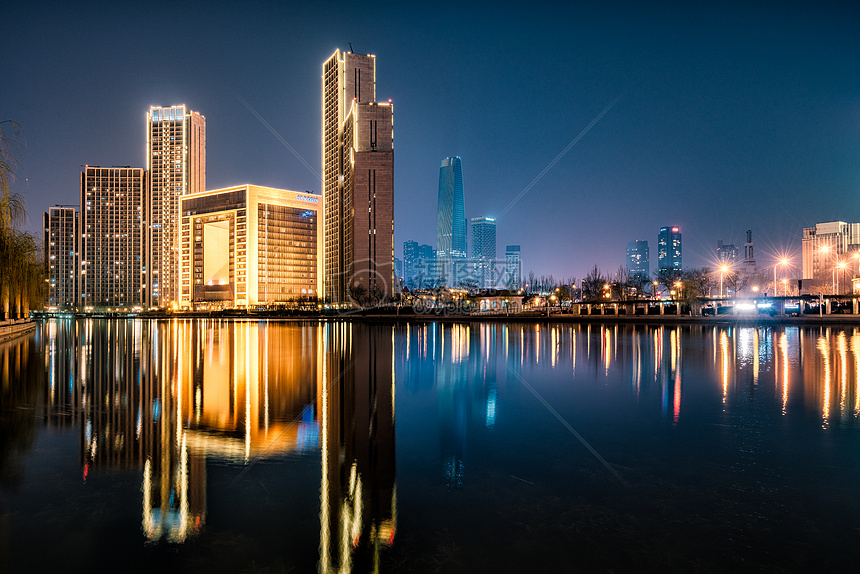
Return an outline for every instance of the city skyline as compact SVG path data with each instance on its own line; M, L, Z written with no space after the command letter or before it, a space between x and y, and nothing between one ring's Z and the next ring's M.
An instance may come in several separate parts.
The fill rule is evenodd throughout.
M141 136L128 126L139 125L148 106L184 104L207 117L207 184L211 190L249 181L262 185L319 193L319 62L350 41L357 51L385 56L380 81L398 108L395 222L396 245L408 239L433 244L438 160L455 154L467 161L470 185L469 214L499 217L499 242L520 244L530 256L525 271L582 277L594 263L609 271L623 263L624 246L630 237L653 237L653 229L670 220L685 229L685 268L713 264L716 240L742 245L744 229L756 229L758 265L771 266L776 252L791 252L799 270L802 229L822 221L860 221L856 200L860 77L856 55L860 45L849 24L858 20L858 7L835 4L822 7L761 5L748 10L714 7L677 11L667 4L646 7L563 9L560 17L548 6L517 17L504 2L488 19L482 6L465 6L456 22L442 17L444 10L413 8L385 9L386 35L367 23L379 20L384 9L371 7L348 22L331 23L317 7L179 8L144 46L110 23L127 13L122 8L84 13L71 7L15 6L10 10L11 31L0 41L9 57L3 68L8 81L0 100L5 117L21 123L26 141L18 190L27 196L30 232L39 233L40 213L53 205L74 202L80 165L144 165ZM234 20L248 23L255 36L240 34L228 47L216 41ZM553 160L617 97L617 103L554 164ZM68 69L115 69L86 83ZM73 30L94 26L106 31L97 42L80 38ZM179 23L193 16L201 35L189 39ZM172 58L175 65L152 72L142 64ZM569 250L546 250L560 236L572 242ZM572 229L583 237L609 237L608 241L573 242ZM418 57L430 45L438 57L427 60ZM551 166L517 202L517 196ZM50 38L33 46L31 37Z

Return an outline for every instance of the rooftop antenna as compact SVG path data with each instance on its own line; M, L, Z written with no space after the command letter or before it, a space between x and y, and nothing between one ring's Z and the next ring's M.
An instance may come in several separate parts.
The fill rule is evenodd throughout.
M350 52L353 53L354 53L353 46L352 48L351 42L348 42L350 48Z

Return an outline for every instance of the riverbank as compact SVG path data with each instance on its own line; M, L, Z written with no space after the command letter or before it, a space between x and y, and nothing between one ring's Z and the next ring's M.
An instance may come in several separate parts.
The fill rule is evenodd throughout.
M698 316L670 314L662 315L582 315L563 313L524 312L513 314L493 313L460 314L438 313L414 313L410 311L391 309L385 312L353 311L338 313L320 313L292 314L257 312L156 312L137 315L77 315L77 317L160 320L179 319L221 319L245 321L288 322L340 322L393 323L397 322L420 323L442 322L449 323L483 323L487 322L543 324L547 323L657 324L744 325L837 325L860 326L860 315L851 314L811 315L791 316L787 315L747 314L708 316Z
M0 321L0 343L29 333L35 329L38 321L32 317L27 319L19 319Z

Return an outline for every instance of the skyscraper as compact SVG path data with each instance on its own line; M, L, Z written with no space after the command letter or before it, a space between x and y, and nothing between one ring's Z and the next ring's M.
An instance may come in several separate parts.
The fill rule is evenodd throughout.
M455 260L462 260L467 257L466 244L466 224L464 202L464 194L461 159L457 157L450 157L442 160L439 176L437 218L437 240L436 251L437 263L442 274L441 279L445 282L456 283L457 278L452 276L458 269L455 265Z
M495 287L497 282L495 270L496 252L496 224L494 218L485 217L471 218L472 238L472 262L478 287L483 288Z
M627 271L630 277L648 281L650 277L650 261L648 241L642 240L636 240L627 243Z
M738 248L733 244L725 244L722 240L718 240L716 252L717 254L717 259L720 264L731 266L735 264L738 254Z
M205 191L206 148L205 137L205 117L183 105L168 107L151 107L147 115L147 167L149 174L149 185L147 209L148 240L146 274L147 301L150 306L166 307L179 301L179 212L181 196Z
M144 266L146 227L144 218L147 183L147 174L142 168L86 166L81 174L80 259L81 266L80 287L80 305L84 307L105 308L142 306L145 301L144 287L146 280Z
M377 103L375 91L375 56L336 51L323 65L322 84L322 173L325 221L324 262L325 296L333 304L349 303L353 289L360 288L379 297L392 295L394 282L393 257L393 109L390 103Z
M522 267L521 258L521 252L520 245L506 245L505 262L505 287L511 290L518 290L521 286Z
M658 266L659 270L668 269L682 270L682 251L681 234L678 227L662 227L658 235Z
M78 258L79 252L79 212L72 206L56 206L43 213L45 271L48 284L47 307L75 307L78 302L78 281L80 274Z

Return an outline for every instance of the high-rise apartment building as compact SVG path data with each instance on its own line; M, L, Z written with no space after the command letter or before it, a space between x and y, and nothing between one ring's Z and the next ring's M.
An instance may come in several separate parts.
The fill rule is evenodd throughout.
M738 256L738 248L733 244L725 244L722 240L718 240L716 252L718 262L722 265L732 266L736 263Z
M404 243L403 251L404 255L403 263L404 273L404 285L410 289L419 289L432 287L431 282L436 276L436 262L435 251L433 247L427 244L419 244L415 241L409 240Z
M627 271L629 277L647 281L650 277L650 255L648 241L644 240L636 240L627 243L626 253L627 255Z
M467 258L466 241L466 223L464 201L464 191L461 159L457 157L450 157L442 160L439 174L437 220L437 239L436 250L437 264L441 273L440 278L444 283L456 286L458 279L455 275L464 271L458 264L458 260L463 260Z
M46 307L67 308L77 307L78 302L78 281L80 276L79 261L79 212L72 206L55 206L43 214L45 271L48 284L46 303Z
M662 227L658 235L658 267L660 270L667 269L682 270L682 251L681 234L678 227Z
M320 197L312 194L251 185L243 185L181 197L181 227L180 306L184 308L197 307L243 307L316 301L321 288L319 254L321 250L319 227Z
M472 240L472 262L477 286L481 288L489 288L496 287L498 280L496 272L496 224L494 218L485 217L471 218Z
M511 290L519 290L522 284L522 273L521 252L520 245L506 245L505 262L505 287Z
M80 255L81 273L79 282L80 294L79 305L85 308L129 308L143 305L145 301L144 286L146 282L144 263L147 227L144 217L146 210L147 173L141 168L86 166L81 175Z
M146 281L148 306L166 307L179 303L179 219L180 197L205 191L206 152L205 117L183 105L168 107L151 107L147 115L147 167L149 175L148 210L147 216L148 234Z
M838 269L838 264L852 257L851 269L857 263L853 258L856 253L860 252L860 223L848 223L840 221L819 223L813 227L803 228L802 247L802 279L813 279L827 283L832 281L834 269Z
M358 287L378 297L391 296L394 284L393 251L393 110L391 103L377 103L375 91L375 56L336 51L323 65L322 84L322 172L325 221L324 258L325 298L335 304L350 303L352 291Z

